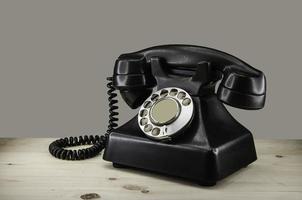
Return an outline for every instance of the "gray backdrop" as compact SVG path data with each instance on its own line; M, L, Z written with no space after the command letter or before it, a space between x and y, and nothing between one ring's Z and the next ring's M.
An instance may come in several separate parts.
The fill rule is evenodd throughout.
M228 107L233 116L251 130L256 138L302 138L300 131L301 121L300 117L301 111L300 77L302 72L301 68L302 32L301 22L302 16L300 1L187 1L109 1L0 1L0 136L5 137L25 136L42 137L53 137L69 135L79 135L84 132L93 133L102 133L107 127L107 102L105 77L110 76L116 57L121 54L160 44L181 43L207 46L225 51L237 56L265 73L267 77L267 102L264 110L248 111ZM136 111L130 110L124 102L120 103L121 123L129 119Z

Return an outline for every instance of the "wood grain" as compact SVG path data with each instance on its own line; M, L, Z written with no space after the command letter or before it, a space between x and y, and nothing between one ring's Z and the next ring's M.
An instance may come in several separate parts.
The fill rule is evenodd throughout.
M54 139L24 138L20 139L0 139L0 200L29 199L33 200L50 199L127 199L133 200L138 199L162 200L165 199L177 200L194 199L199 200L204 199L208 200L213 199L235 200L250 199L275 199L285 200L293 199L302 200L302 140L257 140L256 144L258 160L254 163L221 181L215 187L202 187L196 184L179 179L131 169L119 169L113 168L111 163L102 160L101 156L83 161L64 161L53 158L48 152L48 144Z

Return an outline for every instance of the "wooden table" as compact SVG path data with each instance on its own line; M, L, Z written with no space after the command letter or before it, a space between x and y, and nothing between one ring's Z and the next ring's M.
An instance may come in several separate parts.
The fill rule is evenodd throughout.
M256 145L258 156L258 160L254 163L219 182L213 187L202 187L196 184L179 179L131 169L119 169L113 168L111 163L103 161L101 156L83 161L64 161L53 158L48 152L48 144L54 139L23 138L25 139L0 139L0 200L28 199L32 200L39 199L54 199L58 200L69 199L112 199L125 200L129 199L133 200L138 199L162 200L167 199L175 200L198 199L198 200L205 199L207 200L214 199L232 200L257 199L265 200L272 199L288 200L293 199L302 200L302 140L257 140Z

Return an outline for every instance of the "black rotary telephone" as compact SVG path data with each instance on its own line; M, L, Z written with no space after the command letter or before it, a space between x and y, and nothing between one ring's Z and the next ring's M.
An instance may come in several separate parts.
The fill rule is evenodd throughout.
M226 109L223 103L242 109L253 110L263 108L265 102L266 82L264 74L236 57L217 50L204 47L187 45L165 45L153 47L132 53L122 54L115 62L113 77L108 78L110 116L108 130L104 136L91 136L63 138L57 140L50 144L49 149L50 153L57 158L69 160L79 160L92 157L96 155L105 148L103 159L112 162L114 167L132 167L184 178L195 181L202 185L213 185L219 180L248 165L257 159L252 133L234 119ZM132 109L140 107L138 114L125 124L117 128L116 96L115 89L119 90L122 97ZM91 144L89 148L77 150L64 149L64 147ZM217 92L215 92L215 85L221 80Z

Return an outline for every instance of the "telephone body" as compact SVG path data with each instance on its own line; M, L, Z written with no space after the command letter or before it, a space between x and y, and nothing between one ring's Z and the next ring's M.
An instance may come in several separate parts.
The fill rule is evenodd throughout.
M191 180L207 186L215 185L218 181L253 162L257 159L253 138L251 132L234 119L223 104L247 110L254 110L263 108L265 103L266 89L266 82L264 74L241 60L224 52L206 47L187 45L164 45L148 48L140 51L120 55L115 63L111 84L110 110L111 115L110 120L112 126L109 126L106 137L101 139L105 143L100 146L105 148L103 159L112 162L114 167L131 167L183 178ZM111 93L114 89L119 90L124 101L133 109L140 107L138 114L119 128L113 121L117 121L114 103L112 99L116 96ZM53 146L51 153L57 157L67 154L60 151ZM61 140L61 146L69 142ZM216 92L214 87L221 81Z

